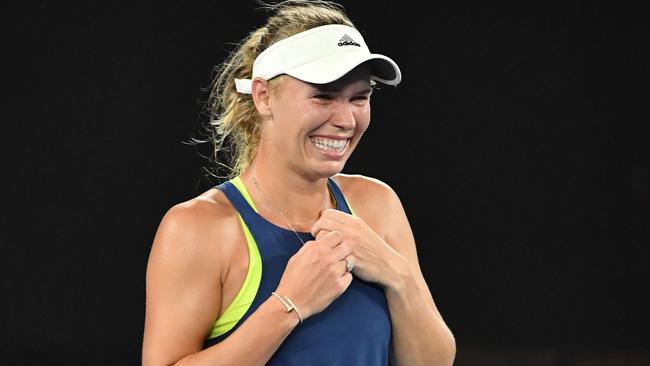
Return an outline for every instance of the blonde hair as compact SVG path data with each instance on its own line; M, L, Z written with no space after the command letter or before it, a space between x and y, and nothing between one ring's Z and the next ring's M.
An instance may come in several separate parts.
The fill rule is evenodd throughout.
M208 125L210 140L214 146L210 159L215 166L207 171L220 179L219 170L225 168L228 172L227 177L231 178L240 174L254 159L260 141L261 129L261 119L256 109L251 95L238 93L235 89L235 78L251 78L253 64L257 56L272 44L293 35L315 27L332 24L341 24L355 27L339 4L327 1L290 0L274 4L263 4L263 8L273 13L267 20L265 25L249 34L217 69L216 75L211 85L209 98L206 106L209 118ZM277 87L276 78L270 81L272 90ZM229 150L230 156L221 156Z

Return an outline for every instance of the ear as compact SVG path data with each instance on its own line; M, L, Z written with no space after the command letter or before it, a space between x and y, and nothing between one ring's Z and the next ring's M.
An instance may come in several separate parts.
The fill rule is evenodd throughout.
M267 81L260 78L256 78L252 80L251 92L252 90L252 97L257 110L260 115L265 116L271 116L271 104L270 87Z

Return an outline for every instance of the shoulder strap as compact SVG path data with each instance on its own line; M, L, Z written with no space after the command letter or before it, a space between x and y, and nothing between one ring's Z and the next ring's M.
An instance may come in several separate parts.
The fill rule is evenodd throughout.
M216 188L222 191L227 197L235 208L246 222L255 222L260 219L253 202L246 198L236 186L236 184L241 184L241 181L238 182L234 180L239 179L238 177L230 181L227 181L217 186ZM354 215L354 212L350 206L336 182L332 178L328 178L328 185L333 196L334 196L336 203L336 209L346 213Z
M337 209L343 212L354 215L354 212L348 203L339 187L334 180L330 177L328 180L328 184L337 204Z
M222 191L226 196L234 207L239 213L245 222L251 225L259 223L260 217L256 212L256 209L251 206L252 203L247 200L233 182L235 180L230 180L218 185L216 188ZM240 179L238 177L234 179Z

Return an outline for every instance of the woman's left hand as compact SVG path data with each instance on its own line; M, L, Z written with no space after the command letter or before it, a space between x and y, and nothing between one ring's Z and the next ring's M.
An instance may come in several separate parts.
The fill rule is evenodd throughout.
M312 226L311 234L317 238L331 231L339 231L343 236L343 242L351 246L352 250L351 256L354 263L353 274L363 280L380 284L385 287L391 287L400 276L408 272L408 264L404 257L396 251L360 218L334 209L322 210L320 218Z

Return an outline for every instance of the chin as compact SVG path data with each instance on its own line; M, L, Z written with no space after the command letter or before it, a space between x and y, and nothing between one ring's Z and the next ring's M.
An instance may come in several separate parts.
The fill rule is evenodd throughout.
M331 177L343 171L345 164L346 160L334 162L322 162L317 166L313 166L311 170L320 178L326 178Z

